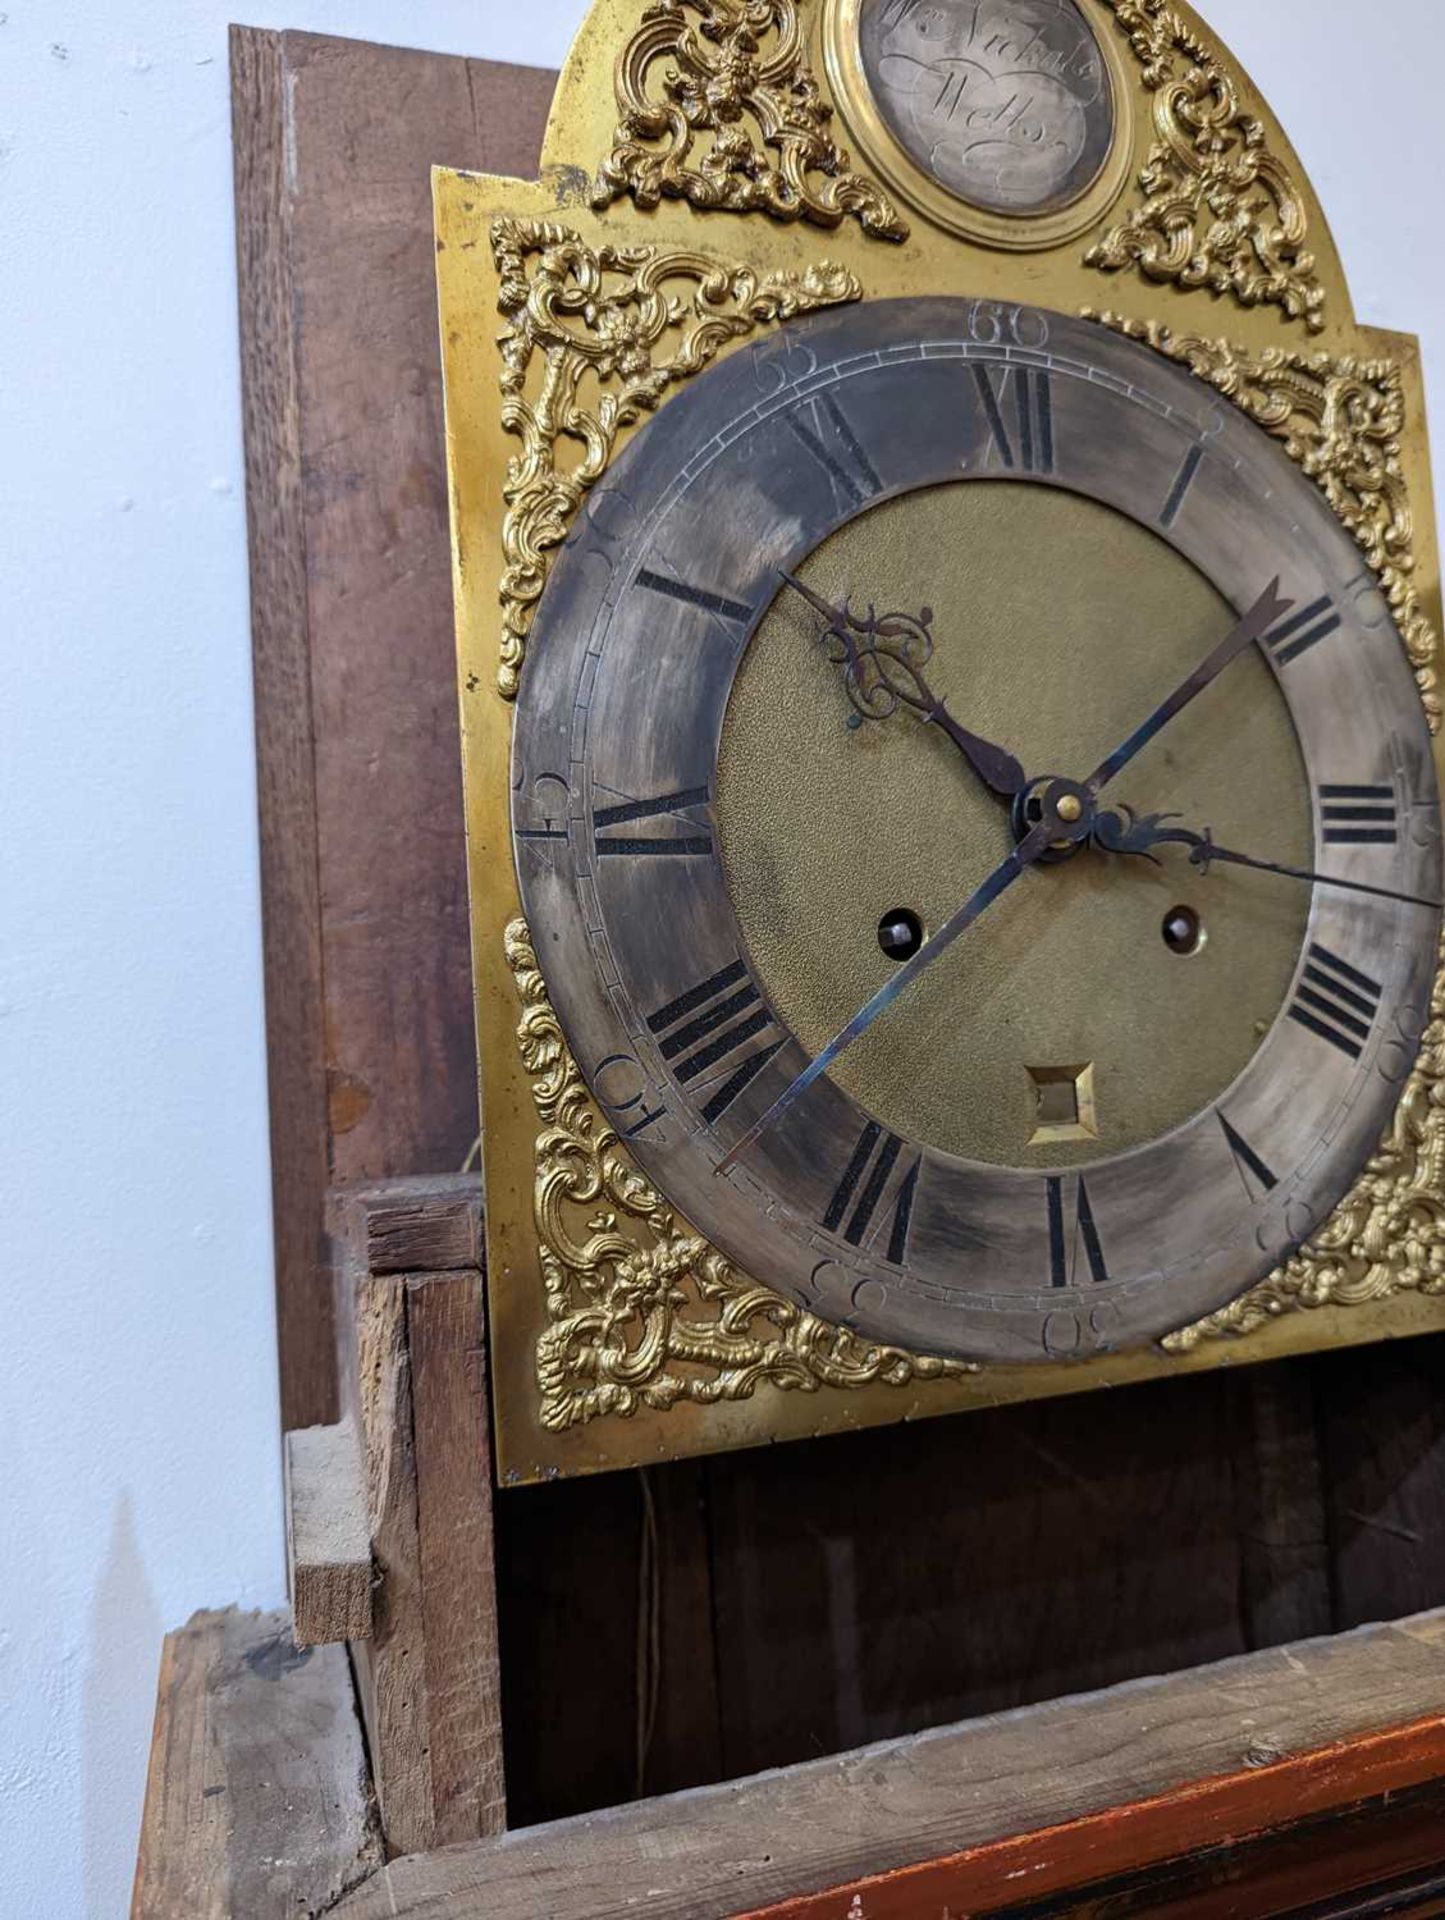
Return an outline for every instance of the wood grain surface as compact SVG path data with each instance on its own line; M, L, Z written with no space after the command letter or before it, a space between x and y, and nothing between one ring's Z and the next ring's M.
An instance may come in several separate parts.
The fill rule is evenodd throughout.
M478 1131L453 623L431 204L431 168L444 164L507 173L534 173L554 74L385 48L341 49L321 37L285 34L293 164L292 267L303 327L298 360L304 482L332 1180L458 1171Z
M994 1911L1010 1920L1118 1920L1130 1915L1167 1915L1170 1920L1384 1920L1437 1920L1445 1901L1445 1787L1437 1782L1419 1789L1393 1789L1384 1796L1289 1824L1271 1833L1238 1835L1157 1864L1138 1867L1063 1892L1009 1899ZM963 1920L955 1903L953 1920Z
M783 1765L959 1719L1243 1653L1251 1642L1241 1606L1242 1563L1236 1509L1236 1432L1223 1379L1201 1378L1131 1391L980 1413L936 1426L907 1427L739 1456L710 1468L723 1750L727 1774Z
M481 1273L473 1271L410 1275L405 1283L417 1481L418 1548L426 1631L426 1676L435 1845L501 1832L506 1828L492 1504L492 1469Z
M278 35L231 30L233 125L242 387L250 566L271 1157L282 1424L287 1429L330 1423L336 1407L329 1292L321 1273L323 1197L329 1173L323 1009L322 935L312 732L311 645L295 285L291 260L292 185L286 161L287 77L284 44Z
M555 75L302 34L236 29L233 35L238 236L251 545L283 1424L294 1429L335 1419L334 1357L321 1255L323 1195L329 1182L459 1170L478 1132L430 188L433 164L532 174Z
M1242 1371L1232 1376L1230 1399L1235 1424L1234 1489L1240 1560L1240 1603L1248 1644L1254 1648L1274 1646L1366 1623L1360 1618L1336 1620L1331 1580L1329 1528L1318 1438L1317 1363L1304 1360ZM1401 1616L1425 1610L1431 1600L1421 1597L1388 1611Z
M1319 1452L1327 1520L1334 1626L1337 1630L1419 1611L1445 1602L1445 1337L1435 1337L1321 1358L1313 1369L1319 1413Z
M288 1614L243 1614L235 1610L199 1614L164 1643L131 1920L297 1920L323 1912L380 1864L381 1846L372 1817L363 1744L345 1650L337 1647L296 1650Z
M361 1228L365 1238L363 1253L367 1269L374 1274L481 1270L484 1266L484 1230L481 1177L474 1174L416 1177L371 1184L350 1198L363 1209Z
M1038 1914L1052 1893L1065 1896L1055 1912L1116 1911L1128 1900L1127 1878L1147 1901L1141 1910L1177 1915L1181 1909L1162 1877L1141 1870L1210 1853L1232 1855L1236 1875L1249 1864L1241 1841L1311 1825L1314 1894L1343 1896L1359 1876L1417 1863L1445 1864L1445 1835L1397 1835L1373 1848L1313 1817L1340 1808L1342 1795L1364 1804L1365 1819L1378 1819L1391 1795L1437 1779L1445 1756L1445 1721L1437 1717L1289 1759L1263 1772L1248 1768L1035 1833L886 1874L879 1874L743 1913L738 1920L831 1920L850 1907L860 1920L961 1920L965 1914ZM1300 1914L1301 1875L1297 1869L1281 1907L1256 1882L1242 1899L1239 1887L1200 1888L1184 1907L1232 1915ZM1334 1912L1361 1916L1362 1908L1343 1898ZM1112 1879L1113 1894L1090 1892ZM1430 1802L1438 1822L1441 1803L1437 1793ZM1023 1901L1010 1896L1027 1888Z
M426 1669L425 1601L421 1583L411 1371L407 1338L405 1289L396 1280L341 1271L348 1302L343 1326L355 1331L354 1401L346 1405L359 1437L376 1583L372 1637L352 1649L382 1826L390 1852L419 1852L435 1844L436 1824L430 1757L430 1724Z
M718 1690L747 1686L746 1673L734 1662L720 1669L712 1605L714 1573L704 1470L696 1463L674 1463L628 1474L500 1493L496 1502L504 1724L512 1824L519 1826L721 1779L731 1770L724 1762Z
M779 1908L810 1920L933 1919L928 1904L879 1906L837 1890L997 1848L987 1887L969 1892L962 1912L1009 1904L1029 1886L1077 1885L1127 1857L1165 1859L1197 1844L1436 1778L1445 1765L1445 1619L1433 1618L1241 1658L1163 1680L1139 1682L746 1780L524 1832L424 1859L397 1861L337 1908L344 1920L493 1920L613 1920L642 1910L657 1920L711 1920ZM1138 1824L1127 1848L1096 1849L1097 1816L1124 1808Z
M342 1406L357 1435L361 1480L375 1574L372 1636L352 1649L388 1851L409 1853L501 1831L506 1825L482 1277L476 1266L437 1273L372 1272L369 1260L394 1258L399 1241L371 1230L398 1200L395 1182L376 1189L333 1194L328 1213L336 1241L335 1264ZM453 1219L459 1182L452 1178L435 1188L438 1219ZM421 1231L413 1242L419 1248L437 1245L438 1234ZM417 1202L424 1187L410 1182L407 1202Z

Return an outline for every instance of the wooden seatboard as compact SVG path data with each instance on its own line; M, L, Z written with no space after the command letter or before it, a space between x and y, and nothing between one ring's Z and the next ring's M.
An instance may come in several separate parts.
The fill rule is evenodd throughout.
M1038 1707L749 1779L515 1834L427 1858L399 1861L339 1905L341 1920L534 1920L602 1920L643 1911L657 1920L930 1920L996 1911L1039 1896L1441 1778L1445 1760L1445 1618L1431 1616Z

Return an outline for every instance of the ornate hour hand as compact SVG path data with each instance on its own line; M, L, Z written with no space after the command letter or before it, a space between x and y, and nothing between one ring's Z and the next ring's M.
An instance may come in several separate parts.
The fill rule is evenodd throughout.
M1181 816L1170 814L1138 816L1129 807L1119 806L1096 815L1091 836L1092 842L1106 852L1147 858L1159 865L1154 849L1171 843L1189 848L1189 862L1205 874L1214 863L1237 866L1321 886L1418 905L1438 911L1445 910L1441 901L1257 858L1218 845L1208 827L1201 832L1168 824Z
M779 576L827 622L824 637L832 661L845 667L845 683L850 701L862 720L887 720L904 704L944 732L983 784L999 798L1011 802L1027 784L1022 766L1012 754L963 727L925 681L922 670L933 655L933 610L925 606L916 617L902 612L878 616L871 605L865 615L855 614L850 605L834 606L786 570Z

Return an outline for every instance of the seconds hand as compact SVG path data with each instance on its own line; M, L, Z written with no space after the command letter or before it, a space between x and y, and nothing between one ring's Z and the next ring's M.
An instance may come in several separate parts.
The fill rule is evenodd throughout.
M1093 831L1095 812L1091 798L1254 642L1291 609L1293 603L1281 597L1278 577L1213 653L1111 754L1083 787L1062 780L1050 782L1039 799L1043 817L943 927L886 983L716 1164L714 1174L724 1174L893 1003L944 952L1054 843L1086 840Z

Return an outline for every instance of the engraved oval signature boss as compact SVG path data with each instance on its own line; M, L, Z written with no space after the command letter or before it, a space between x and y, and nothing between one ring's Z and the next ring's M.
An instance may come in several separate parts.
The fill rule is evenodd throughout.
M1098 175L1113 135L1113 103L1102 57L1090 27L1069 0L865 0L858 25L862 62L881 115L894 137L918 166L958 197L995 212L1028 215L1055 210L1081 195Z

